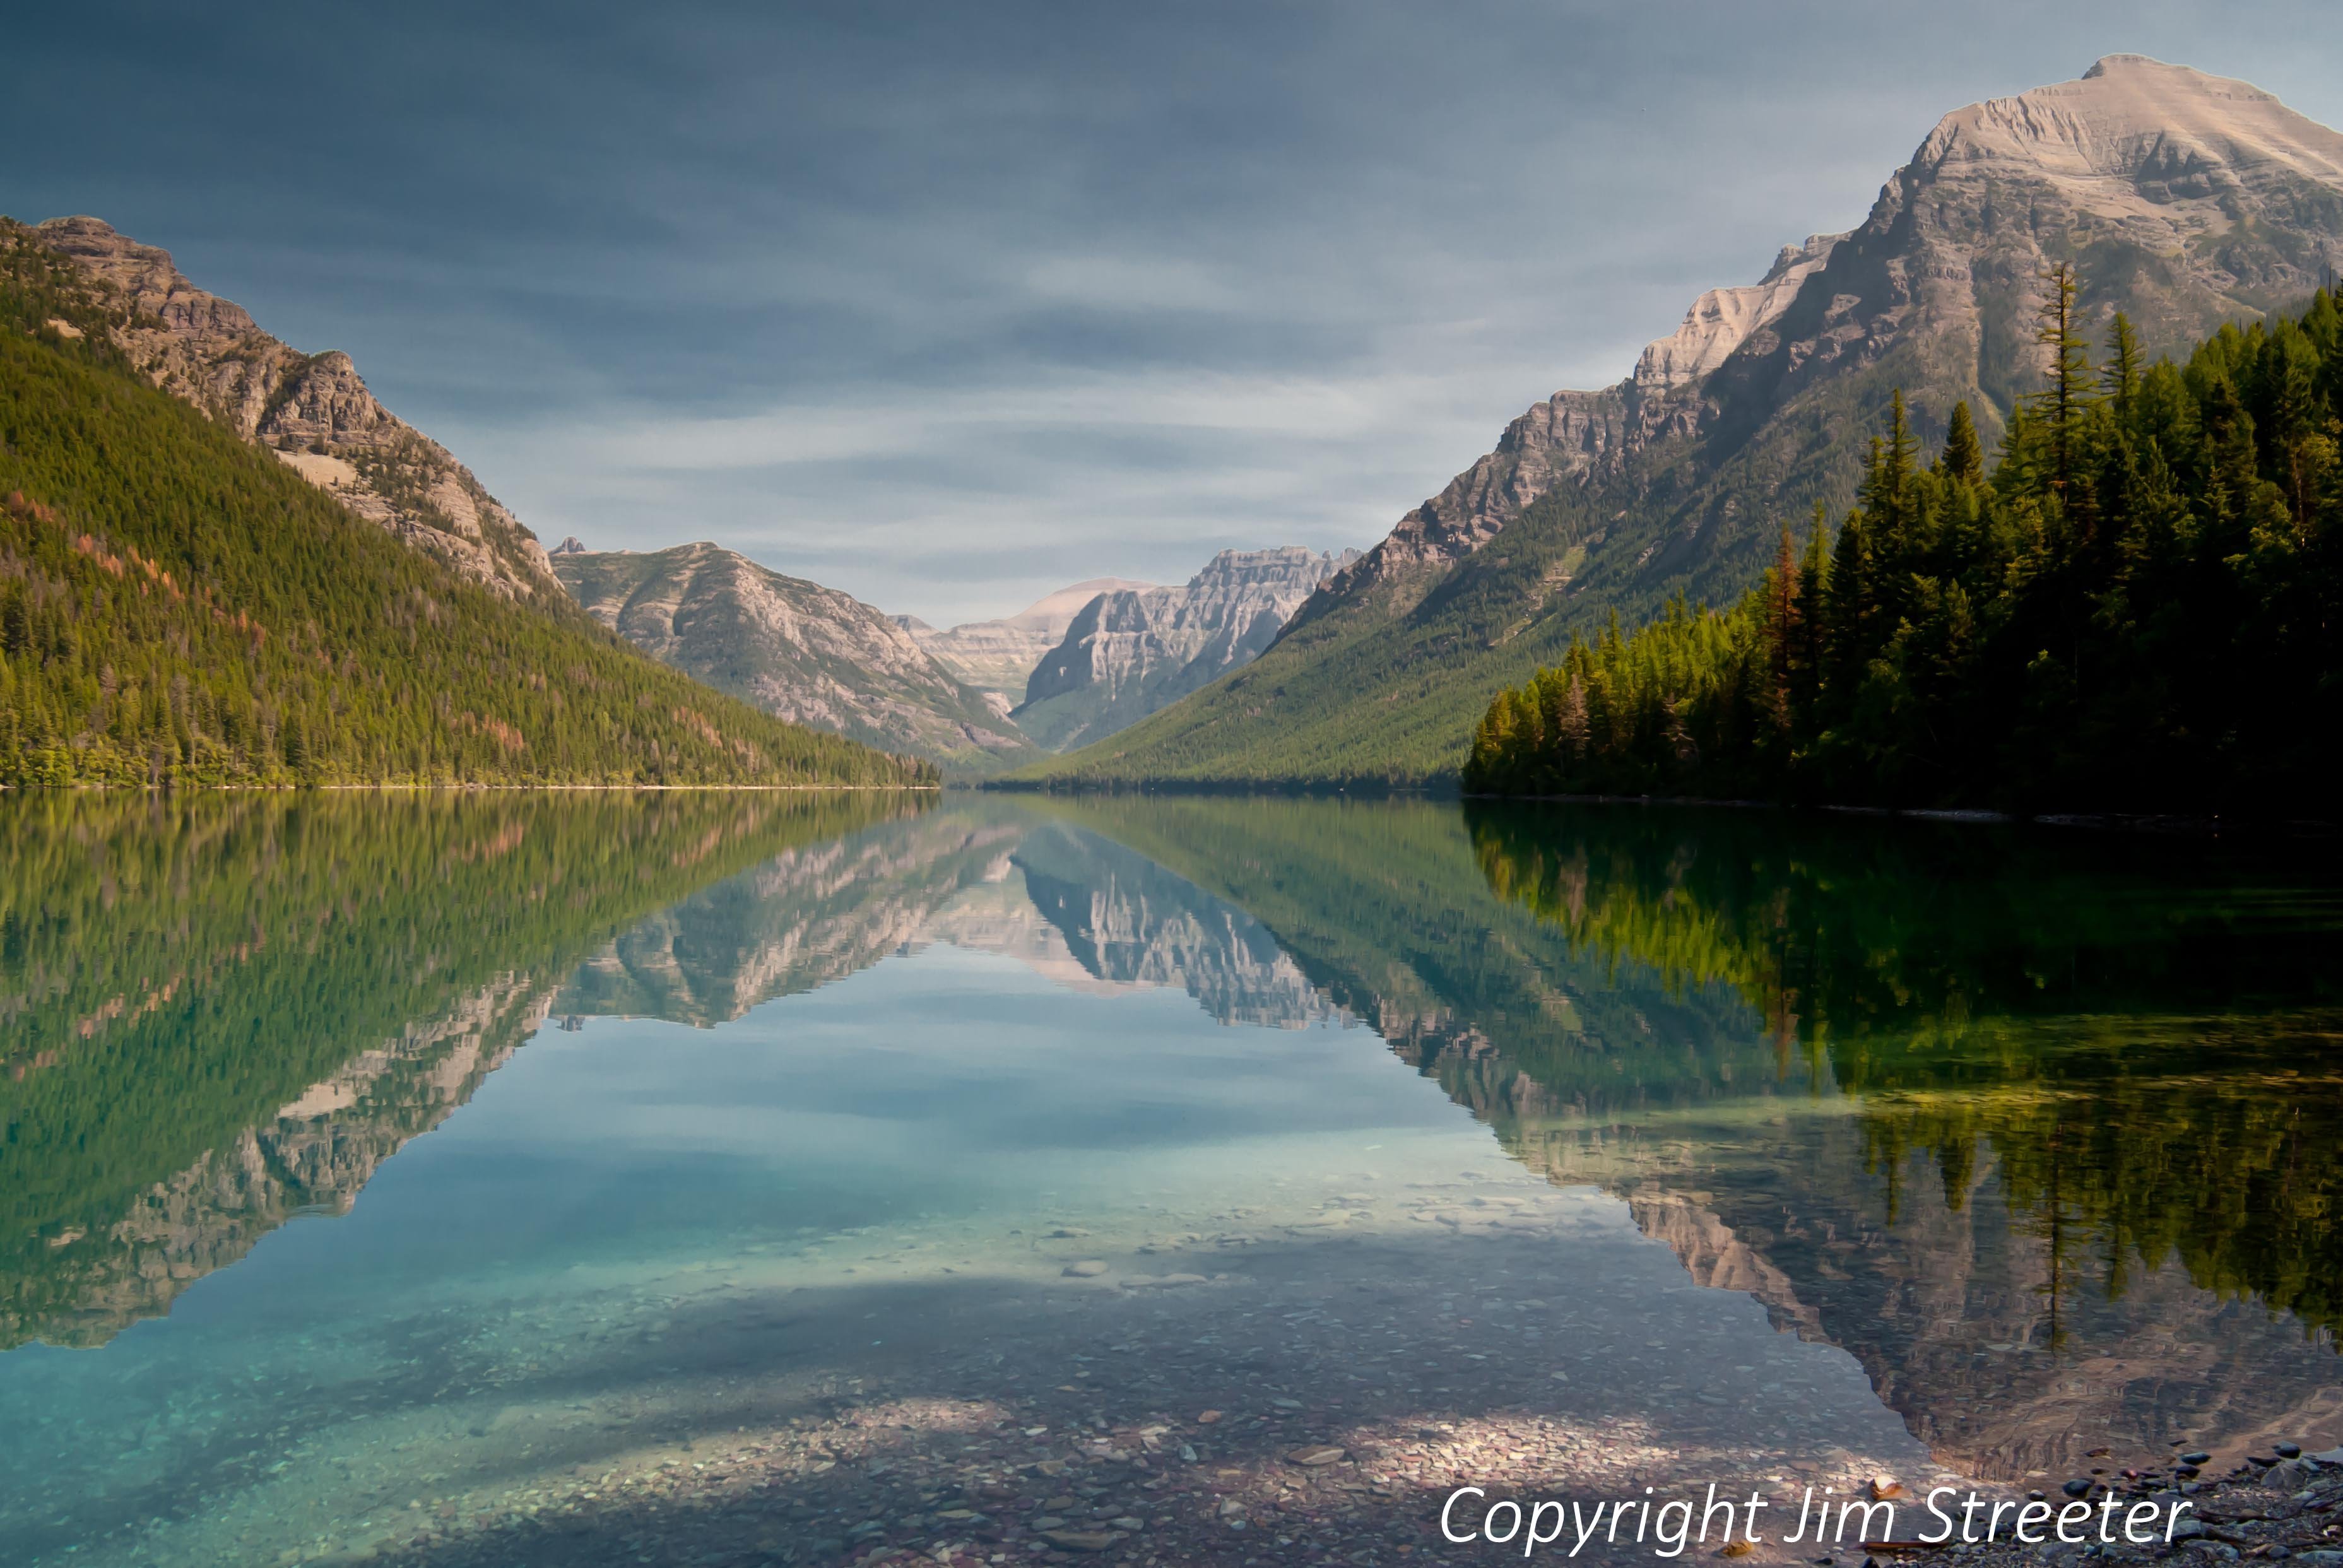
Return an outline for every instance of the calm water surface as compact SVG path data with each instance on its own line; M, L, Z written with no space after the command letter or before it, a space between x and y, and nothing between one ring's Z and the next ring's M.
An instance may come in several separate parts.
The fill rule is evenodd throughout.
M1218 1399L1364 1427L1532 1412L1601 1437L1599 1463L1695 1463L1776 1482L1877 1466L2026 1483L2197 1447L2343 1442L2336 1322L2343 1305L2343 896L2328 860L2193 843L1753 813L1195 800L603 798L13 802L0 814L0 1561L283 1563L401 1553L482 1504L522 1511L819 1407L921 1395Z

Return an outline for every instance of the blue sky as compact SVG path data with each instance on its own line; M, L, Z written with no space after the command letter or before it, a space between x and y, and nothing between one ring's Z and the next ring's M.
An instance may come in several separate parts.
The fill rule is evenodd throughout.
M2329 5L1754 4L1087 4L127 5L84 1L15 16L0 122L0 210L26 220L87 212L175 253L184 270L302 349L347 348L387 405L452 447L548 542L574 531L596 548L649 548L703 537L937 624L1010 611L1054 586L1099 574L1176 581L1228 546L1365 546L1490 446L1506 420L1555 387L1614 382L1704 287L1755 280L1782 244L1851 226L1943 112L2079 74L2102 54L2137 51L2254 81L2318 120L2343 125L2343 59Z

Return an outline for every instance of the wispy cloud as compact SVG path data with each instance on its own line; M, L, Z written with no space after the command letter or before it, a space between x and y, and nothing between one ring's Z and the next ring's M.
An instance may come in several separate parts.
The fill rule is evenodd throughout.
M1783 243L1851 225L1943 111L2078 73L2101 53L2136 49L2254 80L2317 118L2343 119L2327 6L2286 0L2214 9L2171 0L1976 0L1959 23L1857 0L1621 5L1588 0L1347 0L1071 7L1048 2L567 5L189 8L157 0L91 0L13 17L0 208L25 217L92 211L156 244L298 347L347 348L385 401L449 444L540 532L640 547L706 536L934 622L1000 612L1092 574L1179 578L1226 544L1366 545L1487 447L1508 418L1555 387L1610 382L1707 286L1754 280Z

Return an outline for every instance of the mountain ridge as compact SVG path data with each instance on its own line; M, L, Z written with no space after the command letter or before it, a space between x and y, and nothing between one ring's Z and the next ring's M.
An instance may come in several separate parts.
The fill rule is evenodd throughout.
M1423 786L1453 778L1469 740L1470 715L1615 611L1630 622L1651 617L1674 594L1728 602L1770 562L1778 528L1847 505L1894 389L1906 390L1919 438L1941 440L1955 402L1968 399L1988 441L2037 377L2032 319L2048 262L2073 261L2083 282L2083 316L2095 335L2117 307L2130 314L2151 357L2234 318L2295 307L2343 249L2343 136L2300 116L2260 89L2138 56L2108 55L2085 77L1942 116L1854 230L1785 252L1797 286L1715 312L1712 346L1731 349L1690 379L1672 380L1678 364L1701 364L1700 305L1613 387L1556 393L1510 424L1497 446L1312 598L1260 659L1096 746L1021 773L1021 781L1082 786L1280 784Z
M1031 756L1032 745L928 654L897 620L837 589L779 573L709 541L648 552L561 550L550 557L552 573L593 618L655 658L777 717L879 747L947 761L984 763Z
M167 250L129 238L99 218L84 216L49 219L30 228L36 241L70 262L126 307L108 333L134 370L152 385L200 408L248 442L263 447L355 513L503 596L528 600L558 595L544 549L530 531L442 446L392 414L369 391L348 355L336 349L304 355L265 331L246 308L198 287L179 270Z

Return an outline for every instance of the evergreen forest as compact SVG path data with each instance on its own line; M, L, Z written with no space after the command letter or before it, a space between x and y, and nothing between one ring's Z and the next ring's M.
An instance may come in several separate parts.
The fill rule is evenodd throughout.
M2017 408L1989 468L1967 407L1956 408L1944 448L1924 464L1896 395L1871 453L1858 503L1833 530L1819 511L1801 547L1784 528L1775 565L1737 605L1721 612L1675 601L1663 617L1632 634L1612 626L1490 704L1476 730L1463 781L1473 793L1670 795L1887 806L2332 818L2334 739L2343 718L2343 311L2322 291L2301 317L2223 327L2180 363L2144 364L2129 322L2116 315L2097 365L2077 324L2075 276L2063 266L2049 274L2039 327L2049 385Z
M136 377L108 338L124 308L11 224L0 228L0 785L579 784L927 785L934 767L781 721L657 664L595 624L563 595L524 605L499 597L357 518L271 456Z

